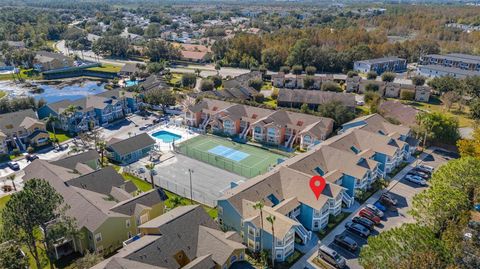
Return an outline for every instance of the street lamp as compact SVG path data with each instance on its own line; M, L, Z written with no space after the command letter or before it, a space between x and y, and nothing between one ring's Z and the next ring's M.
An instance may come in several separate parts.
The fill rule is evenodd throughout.
M192 174L194 171L194 170L189 168L188 170L189 174L190 184L190 194L191 202L193 205L193 196L192 181Z

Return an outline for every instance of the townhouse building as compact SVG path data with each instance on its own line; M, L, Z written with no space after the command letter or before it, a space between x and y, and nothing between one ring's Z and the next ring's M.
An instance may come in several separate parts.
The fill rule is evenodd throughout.
M223 232L218 225L210 217L201 206L196 205L178 207L139 226L140 238L127 244L113 256L92 267L91 269L124 268L175 269L179 268L218 269L228 269L240 262L244 262L246 248L241 242L240 236L235 232Z
M277 72L279 73L271 75L271 81L273 86L278 88L301 89L311 89L320 90L323 83L329 81L335 81L333 76L318 76L313 75L313 76L309 75L301 74L303 75L286 74L282 72Z
M360 192L370 189L375 181L389 173L413 152L417 142L411 135L410 128L392 124L376 113L354 120L343 125L340 134L330 138L315 146L310 150L286 160L264 175L260 175L227 191L218 201L218 221L225 229L237 231L241 234L244 244L252 251L259 251L261 247L274 253L276 259L282 261L292 254L296 242L309 243L312 231L322 231L327 225L330 217L338 215L342 210L342 206L351 207ZM318 174L325 179L327 185L317 200L309 186L310 178ZM275 216L274 227L265 219L269 216ZM273 233L275 233L275 245L272 246ZM263 206L262 210L257 206L260 202Z
M311 175L300 172L285 166L280 166L279 168L254 178L232 189L226 191L225 195L218 200L219 222L224 228L239 232L245 245L252 251L260 251L261 247L266 250L273 251L276 260L283 261L293 253L295 248L295 237L305 244L311 240L312 231L318 231L324 229L328 223L329 216L336 216L341 212L342 198L344 188L329 181L318 200L309 187L309 182ZM273 225L266 220L270 215L276 217ZM261 210L254 207L259 202L264 205Z
M300 89L293 90L282 88L278 90L277 105L281 107L296 108L300 108L303 104L307 104L309 108L316 111L319 106L335 101L340 103L349 108L353 110L356 106L355 95L351 93L343 93L323 91L303 90L298 90Z
M376 80L364 80L357 76L358 79L353 80L347 80L347 92L365 93L367 91L374 91L378 93L382 96L390 98L401 98L403 92L411 92L414 100L420 102L428 102L430 98L431 92L431 88L428 86L423 86L407 84L392 82L387 82Z
M35 70L42 72L53 70L61 69L71 67L74 65L74 60L71 58L59 53L55 53L46 51L38 51L35 56L33 65Z
M458 53L451 53L446 55L433 54L425 55L420 58L419 64L417 71L418 74L428 77L451 76L458 78L464 78L470 76L480 76L480 56L471 55Z
M306 149L326 139L333 132L333 119L326 118L283 110L272 110L249 106L231 103L223 101L205 98L198 103L187 107L184 116L185 124L191 127L197 128L203 131L210 131L236 137L242 140L250 139L255 142L278 146L282 148L290 149L297 145L302 149Z
M99 126L105 126L113 122L123 118L128 114L138 111L140 104L135 94L131 92L118 90L111 90L95 95L90 95L86 97L75 100L64 100L53 103L49 103L38 109L38 116L42 119L52 115L56 116L59 120L56 124L56 128L73 133L77 133L87 131Z
M406 59L395 57L384 57L382 58L370 59L366 60L356 61L354 63L354 70L359 72L366 73L373 71L380 75L385 72L401 72L406 71L407 67L407 63Z
M164 213L164 203L167 198L166 194L160 189L156 189L140 194L135 185L129 181L125 182L122 176L111 167L107 167L95 170L95 163L90 152L79 154L84 156L71 158L67 161L63 160L59 162L50 162L43 160L35 160L25 168L24 180L39 179L45 179L63 198L65 204L69 206L66 212L67 215L75 219L77 228L81 236L74 238L65 238L55 245L55 253L57 259L76 252L84 254L88 251L98 253L102 255L107 255L122 247L123 243L139 233L139 226Z
M50 143L48 132L46 130L46 126L45 122L39 120L36 113L31 109L2 114L0 116L0 153L7 154L14 149L18 149L22 152L26 150L29 146L36 147L40 147Z

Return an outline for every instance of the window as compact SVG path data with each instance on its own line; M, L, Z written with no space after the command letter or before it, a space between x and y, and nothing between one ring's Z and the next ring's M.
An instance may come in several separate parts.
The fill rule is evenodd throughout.
M130 224L130 219L127 219L126 222L126 228L130 228L131 222Z
M258 126L254 128L255 133L262 133L262 128Z
M140 216L140 223L142 224L148 221L149 219L149 218L148 214L144 214Z
M102 241L102 237L101 233L99 233L95 235L95 241L98 242Z
M359 151L355 146L351 146L350 149L356 154L360 153L359 152Z

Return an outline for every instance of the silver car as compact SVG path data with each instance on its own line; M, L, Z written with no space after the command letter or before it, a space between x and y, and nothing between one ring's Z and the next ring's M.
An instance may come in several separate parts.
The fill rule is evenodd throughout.
M345 258L340 255L334 250L322 244L319 248L318 253L318 257L322 259L336 268L343 268L346 266L346 262Z

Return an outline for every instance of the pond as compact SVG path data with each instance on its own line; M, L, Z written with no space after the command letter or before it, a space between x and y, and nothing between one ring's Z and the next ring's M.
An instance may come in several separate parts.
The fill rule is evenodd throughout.
M33 96L37 100L44 99L47 103L51 103L68 99L69 100L76 100L86 96L101 93L106 91L105 87L105 83L101 83L93 81L85 81L85 82L68 85L43 85L39 84L37 89L35 93L31 91L35 88L29 88L24 86L12 84L11 82L8 84L4 83L0 83L0 90L8 93L12 97Z

